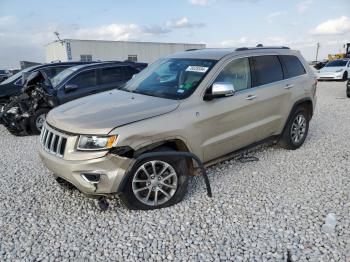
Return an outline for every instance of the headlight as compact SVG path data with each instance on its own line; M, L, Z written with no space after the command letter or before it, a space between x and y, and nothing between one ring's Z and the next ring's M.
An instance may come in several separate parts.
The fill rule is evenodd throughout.
M343 70L344 69L340 69L335 72L342 72Z
M112 148L117 139L117 136L113 135L115 136L107 136L103 137L97 136L80 136L78 143L77 149L83 151L105 150Z

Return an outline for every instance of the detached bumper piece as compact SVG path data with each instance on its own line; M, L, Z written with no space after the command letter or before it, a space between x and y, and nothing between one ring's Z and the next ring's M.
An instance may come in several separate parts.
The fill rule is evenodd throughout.
M18 136L23 136L28 135L28 131L27 128L29 124L29 119L20 117L17 117L11 114L2 113L2 115L0 112L0 124L4 125L8 130L11 134Z

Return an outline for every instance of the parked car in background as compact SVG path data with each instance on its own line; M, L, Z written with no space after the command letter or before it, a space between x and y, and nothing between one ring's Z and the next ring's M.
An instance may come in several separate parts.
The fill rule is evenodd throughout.
M23 86L23 82L28 75L33 72L40 70L42 70L48 77L50 79L65 69L76 65L94 63L92 62L62 62L56 63L45 64L29 67L20 71L6 79L6 80L0 83L0 113L4 104L8 103L11 96L20 93Z
M117 88L124 84L136 74L140 72L140 68L144 68L147 64L141 63L125 62L102 62L91 64L85 64L72 67L66 69L50 79L43 69L31 74L23 89L21 94L11 97L10 102L3 107L3 112L1 116L1 121L8 129L12 133L16 135L39 134L45 119L47 113L53 108L72 100L93 94Z
M340 60L336 60L328 62L324 67L317 71L318 75L318 80L347 80L350 72L350 60L348 59L338 59Z
M163 151L178 151L194 153L204 163L214 160L239 149L270 139L277 140L282 147L293 150L299 148L305 141L316 102L316 90L317 80L315 75L299 52L285 47L256 47L258 48L220 49L206 49L179 53L160 60L151 65L119 89L69 102L53 110L49 113L40 138L41 143L40 156L45 164L53 173L59 183L72 186L89 195L100 195L119 194L126 205L132 209L154 209L170 206L182 200L187 190L188 180L194 169L193 162L180 157L168 157ZM143 154L152 152L159 155L149 156L141 161L137 161Z
M11 74L9 70L0 69L0 83L2 82L11 76Z

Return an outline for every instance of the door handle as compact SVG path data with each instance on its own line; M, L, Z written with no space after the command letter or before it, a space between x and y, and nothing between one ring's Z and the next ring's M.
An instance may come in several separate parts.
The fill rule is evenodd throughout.
M287 84L285 87L285 89L289 89L293 87L295 85L291 84Z
M252 100L256 98L258 96L254 95L250 95L245 98L247 100Z

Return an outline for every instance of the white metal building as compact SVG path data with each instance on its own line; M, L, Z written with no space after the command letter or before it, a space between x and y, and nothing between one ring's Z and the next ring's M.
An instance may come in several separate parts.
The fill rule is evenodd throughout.
M63 62L68 61L82 61L113 60L123 61L127 60L150 63L161 57L174 53L192 49L200 49L205 48L205 44L168 43L146 42L111 41L93 40L65 39L61 41L55 41L46 45L45 47L46 57L46 62L61 61Z

